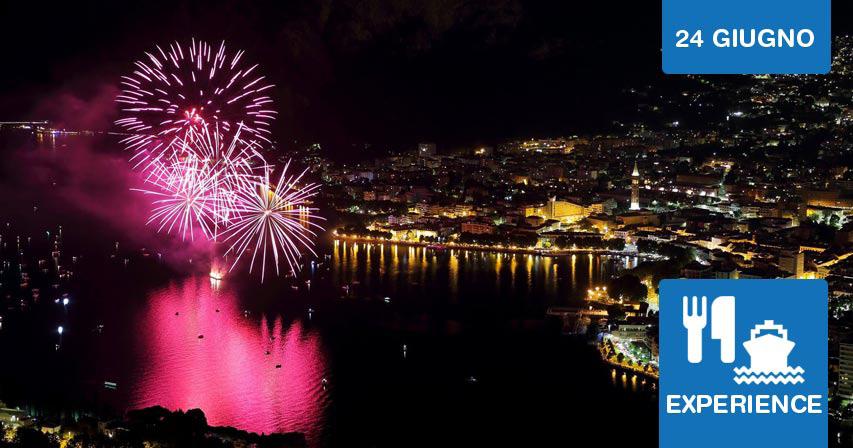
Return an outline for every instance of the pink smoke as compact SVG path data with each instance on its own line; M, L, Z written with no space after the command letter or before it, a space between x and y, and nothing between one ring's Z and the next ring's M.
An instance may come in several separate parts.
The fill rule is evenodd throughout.
M16 204L7 210L18 210L22 216L37 208L41 225L49 226L74 224L71 233L92 232L102 234L106 245L113 245L112 237L125 249L145 249L163 254L163 258L175 266L186 267L189 259L202 261L209 256L209 243L201 239L186 242L172 236L156 233L156 227L145 225L151 206L151 198L130 190L142 185L139 173L133 172L127 160L129 156L118 143L119 137L110 132L117 111L114 99L118 89L108 83L89 88L67 88L49 95L37 104L31 116L49 120L52 128L73 131L93 131L92 135L43 135L41 144L34 148L30 145L23 145L7 153L3 160L5 174L0 182L0 194ZM195 262L191 265L206 270L205 263ZM50 146L55 137L55 148Z

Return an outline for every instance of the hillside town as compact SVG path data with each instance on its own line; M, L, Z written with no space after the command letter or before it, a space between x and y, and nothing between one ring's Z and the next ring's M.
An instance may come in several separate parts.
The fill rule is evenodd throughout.
M853 38L838 37L832 71L828 76L687 77L661 85L627 89L625 94L636 100L635 119L613 122L617 132L507 141L495 145L452 149L427 142L385 155L342 164L325 158L319 143L303 149L302 159L325 182L324 198L339 214L335 238L429 246L438 249L468 249L531 253L547 256L597 252L640 256L641 262L615 282L641 285L640 292L605 298L643 312L620 313L602 345L602 353L624 364L639 365L644 373L654 373L656 291L661 278L762 279L784 278L827 279L830 292L830 367L836 417L853 424L853 328L853 176L850 126L853 121ZM645 350L622 349L622 340L639 341Z

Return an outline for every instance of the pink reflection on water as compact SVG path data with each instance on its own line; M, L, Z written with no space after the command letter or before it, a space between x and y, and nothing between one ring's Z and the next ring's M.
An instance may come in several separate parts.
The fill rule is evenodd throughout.
M298 431L305 433L309 440L316 440L322 427L327 398L322 382L326 374L326 362L319 335L315 330L307 329L297 320L286 326L279 314L271 319L244 316L233 293L226 286L215 291L205 275L174 283L151 294L146 314L138 320L140 361L134 376L138 379L131 398L131 409L159 405L173 410L197 408L203 409L210 425L224 425L259 433Z

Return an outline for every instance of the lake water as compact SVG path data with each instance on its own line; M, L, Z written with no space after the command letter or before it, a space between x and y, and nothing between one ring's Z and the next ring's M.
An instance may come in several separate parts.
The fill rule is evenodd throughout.
M624 263L622 257L586 256L547 258L532 255L439 251L404 246L337 243L329 247L329 257L298 280L269 281L263 285L237 274L215 283L204 274L179 275L165 269L151 257L130 256L127 266L118 256L90 269L81 265L79 287L67 308L48 302L21 314L8 315L0 340L30 363L17 363L14 373L6 373L4 393L11 399L45 403L68 402L115 411L158 405L173 409L202 408L211 424L232 426L255 432L303 431L314 446L417 444L426 440L484 441L497 436L518 440L559 440L566 431L605 428L607 419L616 419L621 426L653 421L653 392L604 368L593 349L580 340L559 334L558 326L543 319L546 306L573 304L586 288ZM66 324L60 351L55 351L54 320ZM654 442L654 425L633 436ZM104 381L116 382L117 390L104 388Z

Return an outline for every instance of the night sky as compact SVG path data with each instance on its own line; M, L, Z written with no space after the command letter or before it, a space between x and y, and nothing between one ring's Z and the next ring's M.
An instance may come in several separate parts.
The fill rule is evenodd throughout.
M622 89L660 80L660 2L522 2L510 0L376 1L330 0L313 2L292 1L174 2L63 2L55 5L39 2L3 2L0 28L5 54L0 79L0 120L54 118L71 96L79 106L93 102L153 44L194 37L210 41L227 40L231 48L244 48L276 85L274 95L280 115L274 132L281 145L319 140L336 149L363 142L401 144L432 140L446 146L491 143L505 138L558 135L602 129L623 110ZM842 20L850 6L836 1L833 28L836 33L851 25Z

